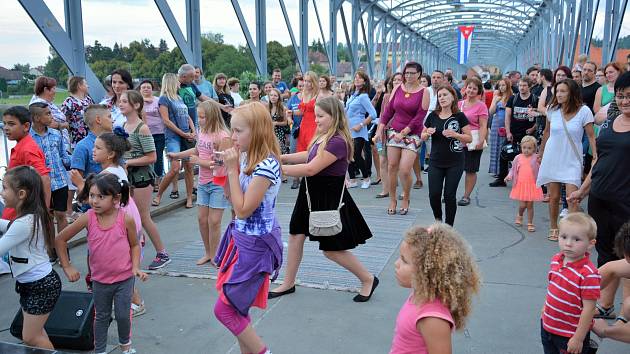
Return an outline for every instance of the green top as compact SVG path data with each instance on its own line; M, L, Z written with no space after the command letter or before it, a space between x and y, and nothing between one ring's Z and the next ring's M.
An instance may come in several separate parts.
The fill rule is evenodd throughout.
M128 160L142 157L147 153L151 152L156 151L154 140L152 135L146 135L140 134L139 130L144 124L144 122L140 122L134 131L129 134L128 142L129 141L132 148L124 154L124 159Z
M602 88L601 102L601 106L604 106L613 101L614 97L614 91L612 92L608 91L608 85L603 85Z

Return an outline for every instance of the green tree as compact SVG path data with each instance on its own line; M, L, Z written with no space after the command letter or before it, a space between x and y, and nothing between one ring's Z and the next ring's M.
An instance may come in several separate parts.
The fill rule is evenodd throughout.
M160 54L169 50L166 41L164 39L160 39L158 50L158 51Z
M268 61L267 70L270 75L275 68L285 68L292 64L292 57L289 51L278 42L276 41L272 41L267 43L267 63Z
M322 65L316 63L311 65L310 66L309 70L314 72L321 76L321 75L326 74L327 76L328 72L327 68Z
M220 72L225 74L229 77L239 77L241 73L249 70L254 71L255 65L248 48L242 47L236 48L232 46L225 46L221 52L217 56L215 61L209 65L209 72L215 74Z

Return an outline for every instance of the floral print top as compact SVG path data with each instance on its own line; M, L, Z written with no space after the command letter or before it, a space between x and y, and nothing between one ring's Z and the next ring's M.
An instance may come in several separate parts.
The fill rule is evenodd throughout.
M65 115L69 126L70 140L71 148L74 149L77 143L88 135L88 128L83 119L84 112L89 105L94 104L94 102L90 96L86 96L83 100L72 96L70 96L65 99L60 108Z

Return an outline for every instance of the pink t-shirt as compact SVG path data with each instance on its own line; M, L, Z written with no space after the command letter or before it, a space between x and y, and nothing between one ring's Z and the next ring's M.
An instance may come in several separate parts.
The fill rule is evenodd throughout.
M221 131L221 132L209 134L201 132L199 132L197 145L196 146L201 160L212 160L214 151L219 145L223 138L228 137L228 133ZM199 171L199 184L202 185L212 182L215 176L226 176L225 167L215 167L214 169L210 169L200 166Z
M403 305L397 317L393 341L389 354L419 354L428 353L423 337L418 331L416 327L418 321L424 318L431 317L439 318L447 321L451 324L451 328L454 328L454 322L449 309L438 300L429 303L425 303L419 306L413 303L413 294L411 294Z
M132 269L131 250L125 223L125 213L122 209L118 209L116 220L114 224L108 228L102 228L93 209L87 211L88 216L87 237L89 253L89 261L92 280L106 284L110 284L128 279L133 276Z
M480 130L480 117L485 117L484 119L488 120L488 109L483 101L478 101L470 107L468 106L464 107L464 102L463 100L459 102L459 107L466 116L469 122L471 130Z

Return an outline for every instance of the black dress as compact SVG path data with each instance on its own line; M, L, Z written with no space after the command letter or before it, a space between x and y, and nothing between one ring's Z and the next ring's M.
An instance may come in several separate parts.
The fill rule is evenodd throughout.
M309 237L310 241L318 241L320 251L337 251L353 249L360 244L364 244L366 240L372 237L372 233L348 191L344 188L343 207L339 210L342 222L342 230L339 234L332 236L313 236L309 234L309 213L306 194L305 178L308 178L309 193L311 197L312 211L318 211L335 209L339 206L340 195L346 176L314 176L302 178L296 203L291 218L289 230L291 234L304 234Z

